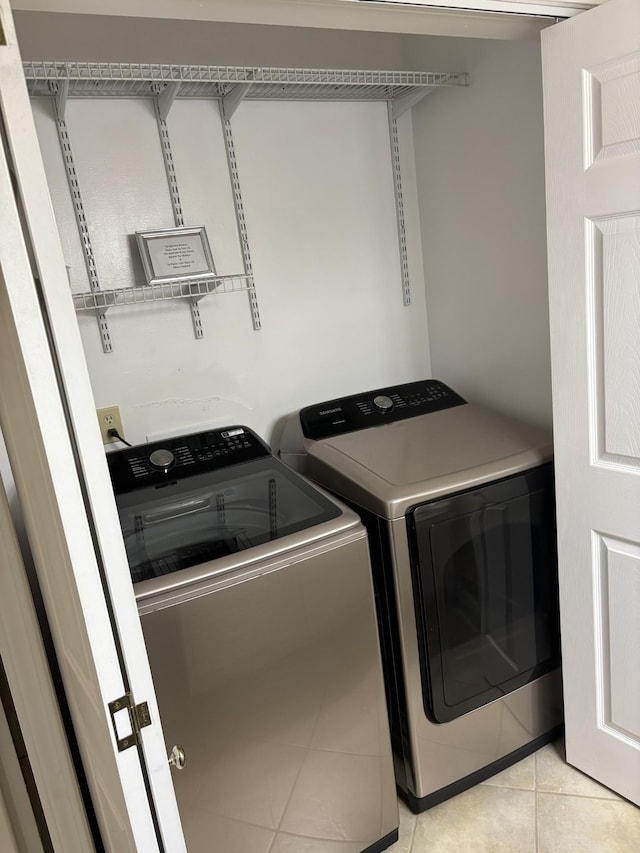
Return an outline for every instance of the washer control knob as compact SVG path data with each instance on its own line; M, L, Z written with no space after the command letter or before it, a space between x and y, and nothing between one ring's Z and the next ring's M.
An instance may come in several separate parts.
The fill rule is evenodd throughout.
M373 400L373 404L375 408L379 411L383 413L387 413L393 409L393 402L391 398L385 395L377 395Z
M159 449L152 452L149 457L149 461L152 466L153 467L159 470L166 470L171 467L175 460L174 454L167 449Z

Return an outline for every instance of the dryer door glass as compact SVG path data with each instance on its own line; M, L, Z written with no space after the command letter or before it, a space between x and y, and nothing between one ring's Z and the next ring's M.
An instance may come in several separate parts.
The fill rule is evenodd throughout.
M448 721L522 686L557 665L559 658L559 625L552 466L546 466L472 490L419 506L408 515L412 555L412 568L426 713L436 722Z

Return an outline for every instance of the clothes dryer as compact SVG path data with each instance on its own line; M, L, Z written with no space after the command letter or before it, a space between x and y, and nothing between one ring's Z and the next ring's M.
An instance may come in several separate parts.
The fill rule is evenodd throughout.
M168 751L176 744L186 755L184 769L174 773L174 786L189 853L298 853L303 850L379 853L398 839L398 812L366 534L357 514L285 467L250 428L236 425L134 447L107 456Z
M468 402L439 381L427 380L335 399L307 407L287 420L279 450L283 460L356 508L368 530L376 593L397 787L415 813L440 802L521 759L557 735L562 723L559 626L552 447L548 433Z

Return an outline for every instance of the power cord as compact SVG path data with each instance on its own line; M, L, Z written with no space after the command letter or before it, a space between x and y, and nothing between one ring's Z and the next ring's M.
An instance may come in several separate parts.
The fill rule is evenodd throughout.
M130 447L133 445L127 441L121 436L116 428L108 428L107 433L110 437L115 438L119 441L126 445Z

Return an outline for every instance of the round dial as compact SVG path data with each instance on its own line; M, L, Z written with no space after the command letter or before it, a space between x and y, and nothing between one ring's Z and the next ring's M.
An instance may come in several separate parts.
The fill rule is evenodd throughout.
M150 464L155 468L161 470L167 470L175 461L174 455L169 449L159 449L152 452L149 457Z
M373 400L373 404L378 411L385 413L391 411L393 408L393 402L391 398L385 395L377 395Z

